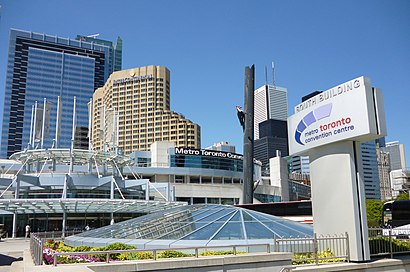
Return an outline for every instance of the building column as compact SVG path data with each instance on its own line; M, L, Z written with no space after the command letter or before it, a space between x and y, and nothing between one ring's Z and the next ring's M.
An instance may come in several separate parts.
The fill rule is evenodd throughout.
M17 212L16 210L13 214L13 225L12 234L12 238L16 238L17 236ZM18 176L16 176L15 179L16 184L15 193L15 199L19 199L19 194L20 184Z
M65 238L66 224L66 223L67 218L66 213L63 205L63 213L62 228L62 236L60 237Z
M17 232L17 213L15 212L13 213L12 234L12 238L16 238Z
M149 198L149 191L150 189L149 180L147 180L146 185L145 200L147 200L148 202Z
M110 187L110 199L114 199L114 179L113 175L111 180Z

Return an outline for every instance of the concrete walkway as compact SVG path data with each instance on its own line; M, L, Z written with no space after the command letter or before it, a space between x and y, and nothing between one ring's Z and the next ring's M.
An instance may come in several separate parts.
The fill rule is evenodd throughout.
M8 239L0 241L0 272L84 272L107 271L136 271L140 269L131 269L131 266L137 266L140 268L143 266L162 265L169 266L169 262L182 262L179 260L161 260L157 261L121 262L106 264L105 263L87 264L60 265L56 267L47 265L41 266L35 266L32 260L29 249L29 239ZM401 272L410 271L410 256L402 256L398 259L386 259L374 261L367 263L349 263L327 264L316 266L297 266L291 271L298 271L302 272L315 271L327 272L334 271L361 271L365 272L374 271L390 271ZM216 256L209 259L221 258L220 256ZM186 263L187 259L183 259L182 263Z
M13 272L18 271L14 269L12 271L11 269L12 262L15 264L12 266L23 266L23 261L24 251L29 251L30 240L22 238L20 239L2 239L0 242L0 272Z
M29 249L30 245L30 240L22 238L21 239L17 238L18 239L6 239L0 241L0 272L43 272L54 271L63 272L65 271L70 272L74 271L79 272L90 272L93 271L89 269L84 265L66 265L57 267L51 266L35 266L32 260Z

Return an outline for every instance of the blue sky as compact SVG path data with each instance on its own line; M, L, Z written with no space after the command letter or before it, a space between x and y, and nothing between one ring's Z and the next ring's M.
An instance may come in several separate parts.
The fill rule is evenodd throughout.
M77 1L44 1L0 0L1 9L0 34L0 91L4 93L9 35L9 29L14 28L73 38L78 34L87 35L98 33L102 39L115 40L118 35L123 39L123 69L155 64L167 66L171 72L171 109L184 115L201 126L202 134L202 148L219 141L228 141L236 145L238 151L242 152L242 131L236 117L235 106L243 104L244 67L255 64L256 88L265 83L264 67L274 61L276 68L276 84L288 88L289 113L293 114L293 107L300 102L301 97L314 90L325 90L361 75L369 77L374 87L381 88L384 94L388 133L387 141L397 140L405 144L407 160L410 164L410 55L410 1L405 0L383 1L376 0L348 1L293 1L265 0L197 1L180 0L146 1Z

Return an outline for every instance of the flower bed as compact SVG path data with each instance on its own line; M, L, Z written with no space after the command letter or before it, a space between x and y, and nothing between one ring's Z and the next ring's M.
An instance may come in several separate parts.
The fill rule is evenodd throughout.
M120 243L115 243L105 247L99 247L93 248L86 246L71 247L64 244L64 242L57 242L53 240L48 240L43 247L43 259L46 264L53 264L54 262L53 256L57 252L75 252L119 250L125 250L136 249L136 247ZM106 262L106 254L82 254L80 255L76 255L58 256L57 261L58 264L78 263L83 263ZM110 260L117 260L121 261L128 260L140 260L153 259L153 253L149 251L143 251L139 252L132 252L116 253L110 254ZM172 258L191 257L195 255L173 250L164 250L157 254L157 258ZM226 255L232 255L234 251L230 250L231 251L205 251L199 254L201 256ZM237 252L237 254L243 254L246 252Z

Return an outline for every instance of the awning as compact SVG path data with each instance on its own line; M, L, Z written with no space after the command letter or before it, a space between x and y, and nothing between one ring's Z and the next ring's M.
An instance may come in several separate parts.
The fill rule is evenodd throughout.
M162 201L119 199L0 199L0 214L9 214L13 213L22 214L47 214L70 213L142 213L146 214L163 210L179 206L188 205L184 202L172 202Z

